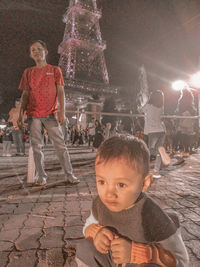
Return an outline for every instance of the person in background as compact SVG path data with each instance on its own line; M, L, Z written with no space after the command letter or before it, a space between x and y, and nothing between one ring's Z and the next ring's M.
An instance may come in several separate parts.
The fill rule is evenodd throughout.
M148 138L146 134L144 138L144 119L141 117L136 117L135 120L135 136L142 139L143 141L144 139L147 144L148 142Z
M92 146L93 145L95 133L95 120L93 116L91 119L91 120L88 125L88 146L89 148L92 142Z
M72 125L70 131L70 139L72 146L74 144L75 136L75 131L76 125Z
M195 105L194 96L191 90L182 90L178 101L177 107L174 113L180 116L185 116L186 118L181 118L180 118L176 120L177 135L177 141L179 152L181 151L183 157L188 157L192 151L192 144L194 143L196 135L195 119L193 118L187 118L188 117L193 116L197 114L197 111Z
M12 138L12 122L8 122L8 123L5 129L2 137L3 143L3 152L2 156L8 157L12 156L11 152Z
M174 140L175 130L173 122L170 118L165 118L163 121L166 129L165 140L164 145L165 149L169 151L171 157L172 156L173 156L175 152L174 149L174 142L173 142Z
M76 184L81 181L76 177L74 175L68 151L65 143L60 125L65 124L65 105L64 82L61 70L59 67L48 64L46 58L48 52L46 44L42 40L38 40L31 43L30 48L30 56L35 62L36 66L25 69L19 87L19 89L23 91L21 99L21 104L18 121L19 128L22 129L24 124L23 117L24 112L27 112L30 135L31 145L33 149L33 153L36 170L36 180L35 185L45 185L46 183L47 175L44 168L44 155L42 151L43 142L42 133L42 127L45 127L56 151L60 163L64 171L66 181L72 184ZM59 111L57 107L59 101Z
M189 118L183 118L179 119L178 129L180 132L180 141L182 149L182 153L183 157L188 157L192 152L192 146L195 139L195 119ZM188 110L186 110L180 115L188 117L193 115L195 115L190 113L193 113Z
M25 127L24 138L24 142L27 143L29 142L29 132L27 127Z
M101 123L100 124L99 120L95 120L95 133L93 145L93 146L96 150L100 145L104 139L103 135L103 131Z
M162 91L158 90L151 92L151 94L149 100L146 105L139 110L140 114L141 112L145 114L144 133L146 135L148 135L148 146L151 155L156 157L155 162L154 169L152 174L153 178L160 178L161 176L160 174L161 164L168 165L170 164L170 158L166 152L164 147L165 135L165 127L163 122L162 121L161 116L164 112L164 95Z
M16 99L15 103L15 107L12 108L9 112L9 117L8 121L13 123L12 137L16 148L16 155L19 156L24 156L25 154L25 148L24 131L25 125L20 129L17 124L17 122L19 115L21 103L20 104L20 99ZM26 120L26 115L24 112L23 116L23 120Z
M110 122L108 122L107 121L106 126L104 129L104 140L108 139L111 135L111 128L112 126Z
M68 135L68 131L69 121L67 117L66 118L65 122L61 127L62 131L65 143L66 144L67 144L67 140L68 136L66 135Z
M3 131L0 127L0 143L4 142L3 141L2 138L3 140Z
M83 143L83 132L80 124L76 124L75 127L74 132L74 136L73 143L71 144L76 145L74 144L82 145Z
M48 143L48 135L47 130L43 127L42 132L44 145L45 147Z

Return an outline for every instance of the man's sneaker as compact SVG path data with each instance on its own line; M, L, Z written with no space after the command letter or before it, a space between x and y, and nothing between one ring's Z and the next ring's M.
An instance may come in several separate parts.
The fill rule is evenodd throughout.
M47 184L46 178L42 178L44 179L40 179L35 182L35 185L38 186L43 186Z
M76 184L80 183L80 179L76 178L78 177L72 176L69 178L67 178L67 181L72 184Z
M159 172L155 171L152 172L152 176L154 179L158 179L162 177L161 176Z

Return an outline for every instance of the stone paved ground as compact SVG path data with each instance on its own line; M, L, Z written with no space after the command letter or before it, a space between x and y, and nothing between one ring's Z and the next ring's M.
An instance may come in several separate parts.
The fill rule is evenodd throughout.
M88 215L91 205L92 198L96 195L95 178L94 174L93 161L95 154L85 147L81 148L69 148L75 174L81 178L80 184L72 186L64 184L42 191L19 196L25 192L28 193L32 187L27 187L24 183L26 180L27 157L9 157L11 158L0 157L0 267L38 267L55 266L59 267L68 266L68 261L74 254L74 246L79 240L83 238L82 229L85 219ZM194 154L187 159L184 165L171 171L166 172L162 178L154 181L149 190L149 194L153 196L161 205L165 210L175 210L178 214L181 222L183 238L188 250L190 257L190 267L200 267L200 200L199 196L200 184L200 154ZM48 183L54 182L63 179L63 176L54 152L50 145L45 149L46 161L46 166L49 177ZM7 197L18 193L18 197L13 199Z

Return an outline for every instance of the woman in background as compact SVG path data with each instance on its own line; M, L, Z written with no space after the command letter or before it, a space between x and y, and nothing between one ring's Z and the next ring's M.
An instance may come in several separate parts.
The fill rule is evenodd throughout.
M158 90L151 92L151 94L149 100L145 106L139 111L145 113L144 134L149 136L148 137L148 145L150 152L151 155L156 157L155 162L154 169L152 174L153 178L159 178L161 177L160 172L161 164L163 163L165 165L169 165L170 161L170 157L166 154L165 148L163 147L165 139L165 127L163 122L162 121L161 116L164 112L164 95L162 91Z

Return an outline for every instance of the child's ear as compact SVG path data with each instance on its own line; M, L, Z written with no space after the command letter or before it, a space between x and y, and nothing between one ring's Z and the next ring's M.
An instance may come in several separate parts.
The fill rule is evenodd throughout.
M153 175L149 174L144 178L142 190L142 192L148 191L147 190L150 185L152 181L152 176Z

